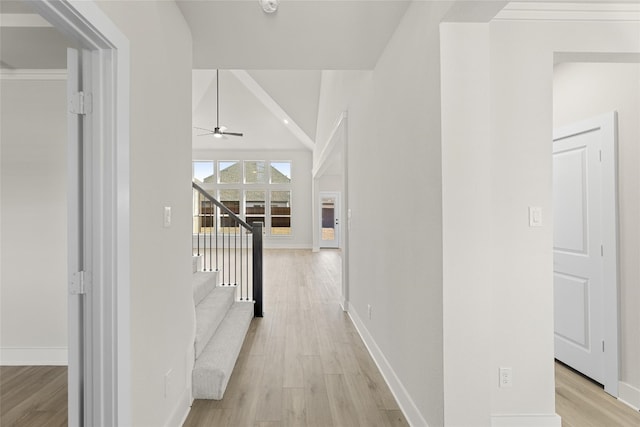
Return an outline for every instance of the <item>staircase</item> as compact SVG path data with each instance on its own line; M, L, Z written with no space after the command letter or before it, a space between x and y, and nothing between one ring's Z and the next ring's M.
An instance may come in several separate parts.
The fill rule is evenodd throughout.
M192 396L196 399L222 399L253 316L262 317L262 223L248 224L194 182L194 253L192 287L196 318L196 330L194 343L195 359L192 375Z
M196 316L195 355L195 362L192 374L192 393L194 399L211 399L218 400L222 399L227 385L254 313L254 302L242 301L236 301L236 286L221 286L218 282L218 272L195 271L192 280L193 294Z

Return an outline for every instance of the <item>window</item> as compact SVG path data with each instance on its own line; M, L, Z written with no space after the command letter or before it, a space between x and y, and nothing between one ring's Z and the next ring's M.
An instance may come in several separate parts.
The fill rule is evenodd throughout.
M250 190L245 192L245 221L250 224L254 222L261 222L265 226L265 217L266 195L264 190Z
M236 184L242 182L242 171L240 162L236 161L219 161L219 183L224 184Z
M277 162L271 162L270 175L270 184L291 184L291 161L279 161Z
M244 182L247 184L254 184L258 183L263 184L267 182L267 176L266 161L244 161Z
M200 183L205 183L214 182L215 176L215 162L211 161L194 161L192 168L193 179Z
M240 208L240 190L236 189L226 189L222 190L219 190L219 201L223 204L230 210L237 215L241 215ZM222 211L219 212L220 218L220 227L225 228L227 232L233 232L232 228L237 227L237 223L226 213Z
M208 161L198 160L193 162L193 179L205 188L230 210L250 224L256 222L263 223L267 233L273 236L292 236L291 219L292 215L291 192L292 162L287 160L277 161L255 160L212 160ZM239 231L228 214L199 202L194 207L194 218L200 217L199 224L194 223L194 230L209 228L213 228L216 224L227 232L235 232ZM200 213L195 212L199 204Z
M271 209L271 235L291 235L291 191L270 191Z

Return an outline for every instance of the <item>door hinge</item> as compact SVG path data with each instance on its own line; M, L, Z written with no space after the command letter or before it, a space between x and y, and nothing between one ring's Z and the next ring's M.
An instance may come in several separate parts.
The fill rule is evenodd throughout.
M73 94L69 102L69 111L74 114L83 115L88 114L92 112L92 94L80 91Z
M602 150L599 150L599 161L602 162Z
M601 248L601 256L604 256L604 249L602 244L600 248Z
M73 274L71 281L69 285L69 293L72 295L82 295L86 294L89 287L91 283L91 275L84 271L80 271Z
M603 339L602 344L602 352L605 352L605 342Z

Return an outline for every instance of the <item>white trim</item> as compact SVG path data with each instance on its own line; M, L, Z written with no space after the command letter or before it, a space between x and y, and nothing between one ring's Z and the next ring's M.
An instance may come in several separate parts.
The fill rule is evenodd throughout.
M613 396L618 398L619 368L619 332L618 251L618 196L617 173L617 112L612 112L602 115L597 118L601 123L603 135L602 146L602 193L601 202L602 210L601 214L602 226L602 244L604 248L604 254L602 258L604 286L603 302L604 308L604 325L603 329L605 342L604 365L605 391ZM612 188L613 191L605 191Z
M0 69L0 80L67 80L67 69Z
M191 393L191 388L185 388L182 393L174 410L168 420L165 426L168 427L182 426L185 422L189 414L191 407L192 400Z
M40 15L31 13L27 14L12 14L2 13L0 16L0 27L6 27L23 28L28 27L33 28L42 27L51 28L52 26L49 22Z
M493 415L491 418L491 427L561 427L561 417L556 414L518 414L516 415Z
M95 217L91 218L96 235L92 251L95 255L93 284L104 292L95 293L92 303L96 311L97 327L103 332L95 341L102 351L90 355L95 370L92 374L101 380L88 386L95 388L96 399L90 402L89 413L95 413L99 424L129 426L132 418L131 399L130 287L129 176L129 146L130 58L129 41L94 1L78 0L56 1L36 0L31 5L57 29L73 39L82 42L84 48L92 51L94 74L93 90L94 108L92 128L101 132L94 134L95 152L101 154L92 166L96 191L92 201Z
M395 398L400 408L408 422L410 426L421 426L428 427L427 423L407 391L390 364L362 321L353 307L349 307L348 313L371 356L382 375L391 392Z
M636 22L640 20L640 5L628 3L624 4L612 4L604 2L588 4L575 2L571 3L567 2L558 3L544 2L511 2L495 16L494 20L531 21L600 21Z
M270 241L270 242L263 240L263 249L295 249L312 250L312 244L308 243L298 243L276 242Z
M0 348L0 365L5 366L67 366L68 362L68 351L67 347L29 347L19 348Z
M328 137L327 141L317 159L312 169L312 174L313 178L319 177L328 166L327 160L330 158L334 150L339 143L343 143L346 138L346 126L347 112L343 111L338 117L334 126ZM337 133L342 130L342 134Z
M291 117L245 70L230 70L238 80L264 104L274 115L279 120L287 119L288 123L286 126L289 130L303 145L307 149L313 150L315 146L314 142L297 124Z
M620 381L618 385L618 389L619 393L618 400L619 400L639 412L640 408L640 389L622 381Z

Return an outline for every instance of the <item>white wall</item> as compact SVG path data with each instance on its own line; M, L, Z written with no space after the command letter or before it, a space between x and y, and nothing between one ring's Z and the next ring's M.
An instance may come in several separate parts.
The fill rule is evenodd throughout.
M340 175L323 175L318 181L318 191L337 192L341 192L343 189L343 177Z
M195 317L190 283L191 279L191 100L192 46L190 32L175 2L155 1L108 1L97 3L129 39L131 58L130 140L131 316L131 389L132 426L150 426L177 425L188 410L195 324ZM163 228L163 209L166 205L172 207L172 227ZM165 374L170 371L169 388L165 397Z
M640 159L640 63L561 63L554 68L553 105L554 127L562 126L612 111L618 111L618 162L619 218L620 338L620 380L640 391L640 263L640 227L638 223L640 216L640 175L639 171Z
M2 80L1 85L1 184L1 276L0 285L1 298L0 364L67 364L67 228L66 80Z
M490 397L490 407L475 414L475 423L465 416L453 415L458 419L466 419L465 425L486 425L486 413L490 413L492 425L524 425L559 426L559 418L555 415L553 357L553 307L551 195L551 157L553 66L554 52L640 52L637 22L566 22L494 21L488 25L488 42L484 27L472 28L470 24L447 28L448 43L443 44L443 55L449 65L443 101L443 165L445 224L445 408L453 395L459 391L465 395L469 389L486 405L486 392ZM474 364L477 350L482 358L486 357L486 346L489 346L489 366L476 366L477 371L467 378L460 375L451 376L447 364L452 360L449 351L467 352ZM460 265L469 270L465 274L448 276L447 255L455 253L457 247L463 256ZM528 228L527 206L542 206L544 226L537 228ZM499 367L511 367L513 371L513 388L498 388L498 371ZM480 255L488 257L488 266L465 261L466 247L475 247ZM477 160L481 165L473 165L465 152L455 151L473 142L481 145ZM464 183L486 182L488 178L490 186L480 188L483 194L476 200L462 198L472 196ZM490 48L489 59L475 61L473 71L464 57ZM470 232L463 236L451 235L450 218ZM474 112L490 116L488 129L472 119ZM468 218L452 218L447 208L466 207L463 211ZM465 339L469 334L467 327L481 335L465 345ZM482 286L489 296L476 298L476 286ZM466 321L449 317L461 314L459 307L465 307ZM454 128L472 124L476 134ZM489 315L489 327L475 324ZM456 181L456 173L466 173L465 180ZM448 300L449 290L456 290L455 298ZM473 229L472 226L485 228L491 234ZM479 348L473 344L479 341L486 342ZM483 83L489 75L490 85ZM445 409L446 422L450 412Z
M412 424L437 426L443 424L442 320L442 251L440 117L440 76L438 23L446 6L439 2L416 2L411 5L373 71L363 73L346 88L342 85L348 79L336 72L323 76L318 135L328 135L345 106L348 111L348 206L352 211L351 229L349 233L350 258L349 279L350 312ZM371 320L367 316L367 304L372 306Z
M444 418L447 426L490 426L491 395L487 392L493 385L492 380L496 378L488 368L491 364L491 331L492 271L488 247L492 237L491 218L491 151L487 149L490 142L489 134L490 116L488 105L490 72L489 24L442 24L441 28L442 100L443 245Z
M265 235L263 244L265 248L287 248L310 249L312 245L312 179L311 175L312 159L312 151L304 150L287 151L275 150L256 151L248 150L239 150L235 151L223 150L193 150L193 160L266 160L270 161L291 160L292 164L291 174L292 178L291 189L292 201L292 216L291 220L292 236L275 236Z

